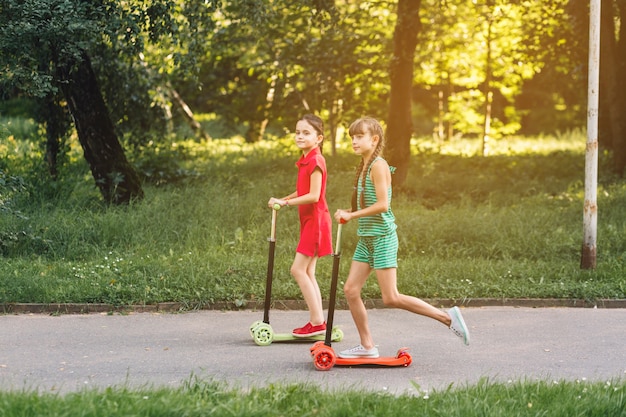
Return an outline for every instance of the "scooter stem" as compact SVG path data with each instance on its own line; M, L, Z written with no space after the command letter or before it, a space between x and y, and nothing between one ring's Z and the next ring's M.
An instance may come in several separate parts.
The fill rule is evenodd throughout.
M330 347L331 345L334 314L338 281L339 268L341 253L341 243L342 223L338 223L337 234L333 264L329 302L327 322L326 325L327 327L324 344Z
M271 302L272 285L273 277L274 262L276 239L276 228L277 210L273 209L272 210L271 231L269 241L268 263L267 270L265 294L264 307L264 315L263 322L269 325L269 313Z

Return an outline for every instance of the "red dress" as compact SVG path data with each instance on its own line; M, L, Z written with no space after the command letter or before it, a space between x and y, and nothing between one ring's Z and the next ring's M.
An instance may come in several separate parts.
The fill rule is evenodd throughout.
M307 204L298 206L301 230L300 235L300 240L296 251L307 256L316 256L320 257L332 254L332 226L331 219L326 200L326 192L327 172L325 160L319 148L313 148L305 157L304 155L297 161L298 173L297 186L296 188L298 196L308 194L310 190L310 178L315 169L318 168L322 171L322 183L320 197L318 203Z

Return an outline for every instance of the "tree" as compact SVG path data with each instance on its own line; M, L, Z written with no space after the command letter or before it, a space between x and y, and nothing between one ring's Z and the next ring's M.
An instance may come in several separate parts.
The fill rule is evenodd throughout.
M622 93L625 82L623 74L626 67L626 28L624 24L626 17L626 3L622 0L602 1L601 10L600 37L600 79L598 145L609 152L612 157L612 169L614 174L620 177L624 177L626 165L626 122L624 116L626 112L626 99ZM573 23L576 33L583 34L589 33L589 2L571 2L566 10ZM589 47L588 36L579 36L579 50L581 66L586 75L587 66L586 55Z
M396 172L394 176L394 183L400 186L405 182L410 162L410 140L413 132L411 117L414 54L417 43L417 35L420 28L419 11L421 0L399 0L397 10L397 22L395 27L393 56L391 60L389 73L390 79L390 99L387 132L387 155L390 164L396 167Z
M35 111L35 119L39 123L45 125L46 137L46 162L50 176L56 180L58 173L58 162L59 156L65 154L64 150L69 129L71 122L66 106L61 105L60 100L63 98L58 95L47 94L47 96L38 101Z
M612 150L613 156L613 170L616 175L623 178L626 165L626 122L624 116L626 112L626 98L623 93L626 83L624 79L624 71L626 67L626 28L624 24L626 17L626 2L620 0L603 5L601 9L601 32L600 81L601 111L605 117L603 136L607 141L606 147ZM617 30L615 20L622 23Z
M130 165L118 140L105 103L100 92L99 87L88 56L85 52L74 65L70 62L57 67L57 77L73 118L85 157L90 167L96 183L104 199L108 203L118 204L127 203L134 199L143 198L143 192L139 179L134 169Z
M424 0L422 10L423 29L420 34L420 46L417 51L415 81L421 102L416 102L441 124L440 137L452 138L452 128L459 134L496 139L501 136L514 134L523 128L534 133L563 130L581 126L580 117L585 116L580 106L584 99L581 90L580 64L573 51L578 45L564 10L567 0L559 0L535 2L523 0L506 1L498 0ZM443 134L443 122L449 123L447 135ZM563 82L565 73L572 82ZM484 149L488 152L487 140ZM440 98L440 105L434 105Z
M121 205L144 195L136 173L126 159L119 137L124 131L133 132L138 138L159 120L155 112L142 110L151 106L148 91L155 86L149 82L142 57L147 45L162 42L163 48L169 48L174 62L171 67L179 69L180 74L190 75L188 69L195 66L195 56L205 48L203 34L212 28L212 17L219 1L193 2L188 3L181 0L132 0L125 2L110 0L89 1L85 0L4 0L0 5L0 80L4 88L11 87L30 97L49 100L62 93L73 118L81 144L97 185L105 201ZM107 76L99 77L95 68L99 68ZM166 73L160 80L168 81ZM130 77L136 82L125 82Z
M588 16L586 12L587 2L572 2L568 0L556 0L549 2L529 3L533 6L526 9L521 24L524 35L520 45L526 56L535 61L538 68L533 77L524 81L520 95L515 98L515 110L521 114L521 127L519 133L530 135L584 128L586 117L586 107L587 79L588 37L581 35L588 33ZM581 5L585 5L584 18L572 17L572 11Z
M93 71L87 50L92 43L93 34L100 29L98 19L106 15L106 5L101 3L94 6L87 2L63 0L32 0L28 1L5 1L0 10L0 47L2 51L3 83L9 83L17 87L25 94L43 99L55 94L59 89L63 92L78 132L78 136L98 187L107 203L121 204L144 195L135 171L128 163L115 133L107 110L99 90L98 82Z
M377 2L355 2L323 0L305 0L297 2L285 0L251 2L225 2L220 14L216 19L216 29L206 41L212 45L206 56L200 57L200 89L195 96L194 105L203 111L216 113L230 124L247 126L246 141L257 141L263 138L266 127L282 131L284 127L294 125L297 118L305 112L317 113L326 121L331 141L336 137L339 126L354 118L367 114L383 118L388 94L388 78L387 63L390 46L390 23L392 16L385 4ZM191 96L196 85L181 79L181 89Z

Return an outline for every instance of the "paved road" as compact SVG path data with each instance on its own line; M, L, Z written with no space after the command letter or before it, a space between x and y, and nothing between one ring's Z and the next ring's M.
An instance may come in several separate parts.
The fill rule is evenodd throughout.
M251 323L262 318L262 312L246 311L233 312L203 311L180 314L141 313L125 315L0 315L0 389L50 391L63 393L112 386L145 387L177 387L194 376L208 380L225 381L230 387L243 389L274 383L303 383L319 385L328 389L349 388L397 393L414 393L474 383L483 376L493 381L549 379L554 380L606 380L626 377L626 309L482 307L462 309L472 336L471 346L465 346L445 327L432 320L402 311L386 309L370 310L370 323L382 355L393 355L398 347L409 346L413 364L405 368L355 368L335 367L328 372L316 371L309 353L310 343L277 343L263 347L255 345L247 330ZM275 331L286 331L306 321L307 313L302 311L272 311L270 319ZM344 341L332 344L336 350L350 347L359 341L348 311L336 311L335 323L345 332Z

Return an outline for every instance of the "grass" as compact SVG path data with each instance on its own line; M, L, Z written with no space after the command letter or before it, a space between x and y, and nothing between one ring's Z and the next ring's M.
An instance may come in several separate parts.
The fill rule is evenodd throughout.
M378 393L330 391L307 385L273 385L244 392L227 387L223 384L192 379L185 386L178 389L140 389L130 390L123 387L61 395L30 392L0 393L0 415L4 417L57 416L166 416L334 416L464 416L514 417L519 416L556 416L617 417L626 415L626 385L620 381L595 382L577 381L554 381L494 383L484 380L475 385L415 395L396 396Z
M0 152L4 157L0 170L2 199L0 225L0 303L109 303L117 306L177 301L192 309L218 302L229 302L240 306L263 297L266 271L270 213L266 203L270 196L284 194L294 189L298 151L288 138L251 145L236 139L201 144L189 141L149 149L134 161L145 179L145 199L128 207L104 207L76 144L56 183L43 176L38 149L10 136L2 141ZM499 141L489 157L474 156L478 141L460 140L436 147L429 141L414 141L415 154L405 186L395 191L393 204L400 235L399 290L424 298L572 298L588 300L625 298L626 220L626 184L600 172L597 269L580 270L583 196L584 136L576 134L560 137L524 138ZM274 293L275 299L302 299L298 288L288 272L298 237L297 210L285 209L279 213ZM331 211L349 205L353 172L357 160L344 141L336 156L327 155L329 170L328 199ZM346 276L356 238L354 224L345 227L341 276ZM318 274L323 294L328 294L331 259L320 260ZM380 296L375 280L369 280L364 295L372 299Z
M147 304L177 300L190 309L224 300L240 306L263 297L267 256L270 213L266 206L268 198L294 189L297 152L288 138L249 146L236 139L201 144L187 141L152 147L133 160L145 179L146 199L128 207L104 207L75 142L56 183L45 177L40 148L0 129L0 283L0 302ZM584 136L576 134L561 137L519 138L495 142L489 157L475 157L478 141L462 140L438 145L426 140L413 142L415 153L406 186L394 192L394 207L401 239L399 284L402 291L425 298L522 297L595 299L626 297L625 184L600 171L598 269L586 272L579 268L582 227ZM425 393L399 396L351 391L332 392L305 385L274 385L245 391L218 383L193 379L179 389L109 387L102 391L86 391L62 395L29 391L0 392L0 416L202 416L308 415L323 416L364 415L393 416L625 416L625 382L541 381L481 382L475 385ZM297 214L293 209L279 212L274 298L301 299L300 292L288 273L298 235ZM331 210L348 206L355 159L343 143L336 156L327 156L330 175L328 198ZM347 225L341 274L345 276L356 239L354 225ZM323 294L328 294L329 258L319 262L318 274ZM374 279L365 288L366 297L380 297Z

